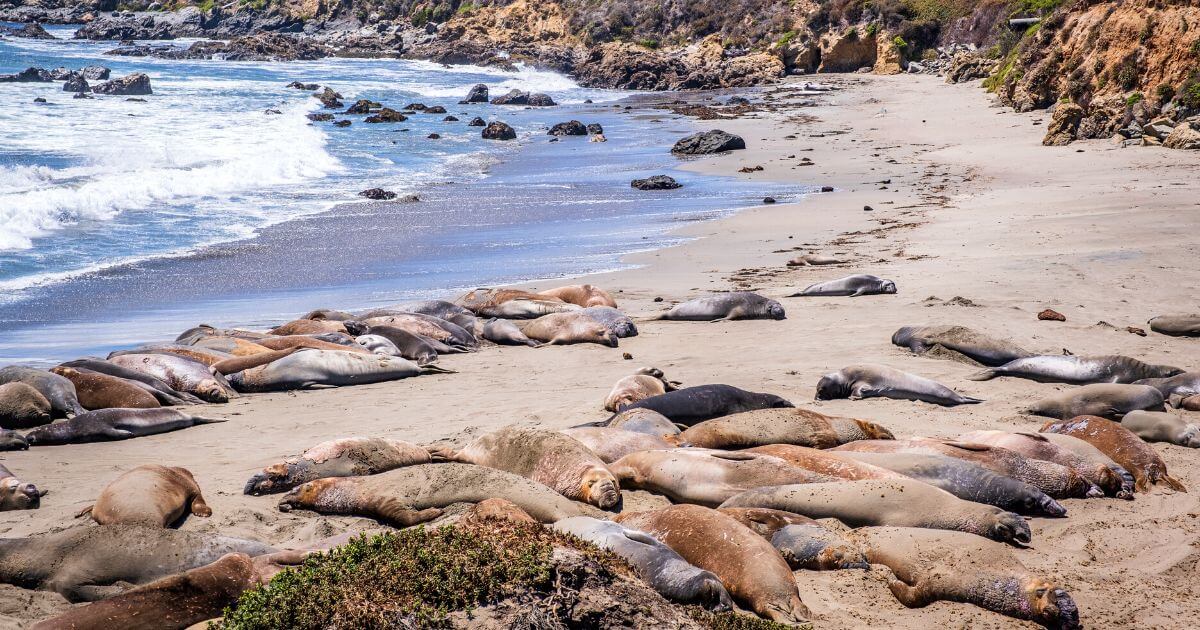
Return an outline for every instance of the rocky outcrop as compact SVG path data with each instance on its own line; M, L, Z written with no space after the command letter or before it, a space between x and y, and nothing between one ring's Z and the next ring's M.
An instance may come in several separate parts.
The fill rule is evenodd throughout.
M32 67L14 74L0 75L0 83L5 82L51 82L55 80L51 72L41 68Z
M512 140L516 138L516 131L510 126L504 122L496 121L487 125L483 130L481 134L483 139L496 140Z
M132 96L148 95L152 94L150 78L145 73L135 73L122 78L111 80L93 87L91 91L97 94Z
M667 190L680 188L682 185L669 176L663 175L656 175L646 178L632 180L631 185L633 188L646 191L651 190Z
M566 122L558 123L552 126L548 132L548 135L557 136L584 136L588 135L588 130L580 121L574 120Z
M1084 116L1084 111L1082 107L1073 103L1059 103L1056 107L1042 144L1048 146L1065 146L1075 139L1076 133Z
M148 56L157 58L238 61L287 61L320 59L332 55L332 49L311 39L276 33L262 33L223 41L205 41L197 42L186 48L167 45L144 44L122 46L106 53L110 55L138 57Z
M896 39L883 36L876 38L877 44L876 59L872 69L875 74L888 75L901 74L904 70L904 61L903 52Z
M744 140L740 137L720 130L710 130L688 136L678 141L670 151L675 154L692 155L710 154L745 149L746 147Z
M1173 128L1163 141L1163 146L1173 149L1177 149L1196 150L1200 149L1200 118L1193 118L1182 122Z
M372 111L381 109L383 107L380 103L371 101L367 99L360 99L344 111L345 114L368 114Z
M997 64L996 60L989 58L978 52L970 51L965 51L954 54L945 72L946 83L961 83L969 81L982 79L992 74Z
M64 84L63 89L64 92L75 93L85 93L91 91L91 88L89 84L82 74L77 73L67 78Z
M322 91L313 94L313 97L318 99L326 109L331 109L341 108L345 105L341 102L342 95L326 86Z
M821 62L817 72L853 72L865 67L874 68L877 59L879 47L875 35L862 32L856 27L851 27L841 34L828 33L820 40Z
M503 95L492 99L490 104L497 105L521 105L543 107L558 105L547 94L535 93L531 94L517 89L514 89Z
M487 85L483 84L478 84L473 86L465 98L458 103L460 104L487 103L489 99L489 91Z
M396 198L397 194L394 192L385 190L381 188L371 188L357 193L361 196L373 200L391 200Z
M0 36L7 36L32 39L45 39L52 40L56 38L45 30L39 23L34 22L21 25L20 27L11 27L0 25Z
M364 119L364 123L392 123L407 121L407 116L398 111L383 106L378 112Z

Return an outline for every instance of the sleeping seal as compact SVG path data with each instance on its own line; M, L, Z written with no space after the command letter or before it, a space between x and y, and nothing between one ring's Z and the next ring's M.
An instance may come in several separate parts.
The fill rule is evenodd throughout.
M74 385L67 379L59 375L43 370L19 366L8 366L0 370L0 385L11 383L23 383L36 389L50 404L52 417L70 417L84 413L84 409L78 401Z
M843 480L876 479L895 479L906 477L887 469L853 459L850 454L790 444L770 444L747 449L746 452L755 453L777 457L794 466Z
M633 337L638 335L638 330L632 318L615 308L606 306L594 306L583 309L582 313L605 326L619 338Z
M199 517L210 517L212 512L191 472L185 468L156 465L142 465L125 473L107 485L101 493L95 504L87 507L75 516L80 517L90 514L93 520L102 525L140 525L150 527L167 527L177 523L189 513Z
M355 334L362 334L381 326L390 326L427 337L461 351L472 351L478 348L479 342L473 332L449 321L429 315L393 311L388 315L383 315L362 320L363 329Z
M141 387L156 398L161 405L165 406L195 403L199 404L205 402L189 393L176 390L159 378L103 360L92 358L86 358L63 363L60 367L68 367L81 371L91 371L123 379Z
M810 518L778 510L755 508L722 508L717 511L733 518L769 541L780 553L793 570L870 569L861 551L845 541L836 533L822 526Z
M894 596L907 607L920 608L937 601L951 601L969 603L1010 617L1032 621L1056 630L1077 630L1081 628L1077 607L1068 593L1052 580L1032 574L1006 547L964 533L901 527L864 527L851 532L846 536L861 549L870 563L887 566L896 577L889 580L889 587Z
M541 316L518 325L522 333L532 339L551 345L586 343L594 343L611 347L618 347L618 337L606 326L589 317L581 311L553 313Z
M542 342L530 338L524 334L518 326L509 320L498 318L491 318L476 325L476 335L492 342L503 345L523 345L531 347L540 346Z
M268 466L248 480L244 487L244 494L256 496L287 491L306 482L321 478L366 475L376 474L401 467L432 462L428 450L408 442L384 438L350 437L323 442L310 448L298 457L291 458Z
M932 350L939 349L953 352L985 366L1000 366L1017 359L1033 356L1031 353L1007 341L995 338L963 326L903 326L892 335L892 344L907 348L916 354L924 354Z
M47 492L38 490L34 484L23 482L0 462L0 512L6 511L36 509L40 508L40 500Z
M839 371L826 374L818 382L816 390L816 400L831 400L841 398L856 400L875 397L920 401L946 406L982 403L982 399L964 396L933 380L878 364L862 364L846 367Z
M251 392L277 391L301 389L318 386L344 386L373 383L411 377L426 373L430 368L423 368L403 358L341 351L307 349L268 364L229 375L229 381L238 391Z
M69 420L36 428L26 434L26 439L31 446L73 444L126 439L174 431L202 424L226 422L226 420L205 418L166 408L148 409L121 409L117 408L86 412Z
M779 458L753 453L682 448L669 450L650 450L634 452L610 464L609 468L625 487L640 489L666 496L676 503L691 503L715 507L740 492L758 487L833 481L837 478L792 466Z
M1075 440L1095 452L1090 456L1082 455L1048 439L1048 434L1024 432L975 431L958 436L957 442L980 444L1002 448L1016 452L1026 457L1060 464L1075 471L1086 480L1100 488L1106 495L1128 500L1133 500L1133 476L1085 442Z
M671 443L660 436L609 427L582 427L564 429L560 432L583 444L598 456L607 464L615 461L631 453L646 450L661 450L675 448L676 444Z
M779 320L786 319L785 310L779 302L751 292L731 292L715 294L690 300L677 305L653 318L659 320L686 321L721 321L755 319L766 319Z
M10 430L0 428L0 451L28 450L28 444L24 437L20 434Z
M1066 420L1047 422L1039 432L1071 435L1092 444L1119 465L1131 472L1135 479L1135 488L1140 491L1148 491L1151 485L1156 485L1161 482L1174 490L1186 492L1184 485L1168 474L1166 464L1156 450L1122 425L1107 419L1085 415Z
M710 572L691 565L672 549L648 534L610 521L583 516L578 516L555 522L553 528L557 531L572 535L619 556L631 566L641 579L669 600L680 604L697 604L709 609L728 610L732 608L730 595L717 576Z
M1133 383L1137 385L1148 385L1157 388L1165 399L1169 401L1172 406L1178 407L1178 402L1188 397L1200 394L1200 372L1187 372L1170 377L1141 379Z
M625 407L620 413L624 413L632 409L647 409L658 412L674 423L689 426L711 419L742 412L760 409L794 407L793 403L773 394L753 392L722 384L711 384L684 388L640 400ZM595 425L607 426L615 416Z
M362 338L369 338L382 337L391 343L398 352L389 356L398 356L424 366L437 361L439 354L445 354L462 352L462 348L455 348L435 339L394 326L383 325L370 327L367 334L356 337L355 344L366 347ZM378 354L385 354L380 352L372 351Z
M855 297L864 295L891 294L897 293L896 283L868 274L856 274L835 280L813 284L800 291L786 297L807 297L812 296L825 297L844 296Z
M1194 314L1184 315L1166 315L1154 317L1147 322L1152 331L1171 336L1180 336L1195 337L1200 336L1200 315Z
M161 406L155 396L132 382L119 378L91 371L82 371L63 366L51 368L52 372L70 380L75 387L79 403L86 409L90 410L108 408L156 408Z
M786 262L787 266L822 266L840 264L848 262L851 260L818 254L806 254L794 258Z
M180 356L156 354L131 354L111 357L110 362L160 379L175 390L188 392L208 402L225 402L238 396L223 376L212 373L206 365Z
M494 317L508 319L531 319L550 314L583 310L581 306L568 303L554 297L513 289L494 289L480 288L467 293L455 302L459 305L465 307L479 317Z
M806 409L794 408L790 409L765 409L738 413L697 423L678 435L678 440L698 447L720 449L733 449L778 444L787 444L823 448L829 448L852 441L870 439L893 439L893 435L886 428L866 420L829 416Z
M1165 442L1191 448L1200 448L1200 426L1186 422L1182 416L1173 413L1142 411L1132 411L1124 416L1121 420L1121 425L1139 437L1148 442Z
M0 385L0 429L23 429L42 425L51 422L51 406L48 400L34 387L22 382L12 382Z
M607 421L607 427L656 436L676 435L680 433L680 428L663 415L650 409L634 407L617 413ZM585 428L593 425L585 425L577 428ZM606 423L596 423L602 426Z
M663 372L657 368L649 367L642 367L635 374L621 378L616 382L605 400L604 409L613 412L619 411L632 404L644 399L678 389L679 382L665 379Z
M1114 419L1118 419L1129 412L1137 410L1164 410L1164 402L1162 394L1155 388L1147 385L1115 384L1104 383L1087 385L1069 389L1034 403L1026 411L1031 414L1063 419L1067 419L1081 415L1091 415Z
M590 284L570 285L538 292L539 295L558 299L564 302L577 305L585 308L592 307L605 307L616 308L617 303L607 291Z
M988 380L1000 376L1024 378L1041 382L1056 382L1073 384L1114 383L1128 384L1142 379L1167 377L1182 374L1183 370L1171 366L1147 364L1129 357L1116 355L1087 357L1070 355L1041 355L1014 360L1003 365L985 370L969 377L973 380Z
M375 334L368 334L359 336L355 340L356 344L370 351L375 354L381 354L389 356L402 356L399 348L390 340L382 336Z

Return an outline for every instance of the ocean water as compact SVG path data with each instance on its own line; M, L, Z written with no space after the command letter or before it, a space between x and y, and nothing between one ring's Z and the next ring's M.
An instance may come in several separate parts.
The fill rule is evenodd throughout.
M565 76L529 69L509 71L408 61L340 59L283 63L176 61L104 56L114 43L70 41L71 27L53 27L57 41L0 39L0 74L25 69L105 65L118 77L137 71L150 75L154 93L140 102L114 96L75 100L61 90L61 82L0 84L0 361L45 364L147 341L168 339L200 321L216 325L265 326L318 307L356 308L430 297L445 297L470 287L619 269L622 255L676 242L668 232L681 221L711 218L772 196L797 197L808 191L679 172L668 146L694 127L675 116L625 109L627 93L582 89ZM398 109L411 102L443 106L461 122L442 122L443 114L415 114L404 123L365 125L357 115L347 129L308 121L306 114L323 110L311 93L284 87L293 80L331 86L349 103L365 97ZM475 83L487 83L494 96L512 88L549 93L560 107L527 108L456 104ZM609 143L589 143L585 137L549 142L546 127L570 118L603 124ZM518 142L485 142L467 121L475 116L506 121L519 131ZM686 185L677 191L645 193L628 187L630 178L668 172ZM419 203L364 202L356 192L375 187L421 196Z

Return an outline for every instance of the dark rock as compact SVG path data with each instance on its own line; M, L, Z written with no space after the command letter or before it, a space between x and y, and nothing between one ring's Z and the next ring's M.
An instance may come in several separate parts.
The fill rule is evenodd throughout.
M150 79L145 73L135 73L119 79L114 79L93 87L92 91L97 94L116 95L148 95L152 94Z
M276 61L315 60L330 56L333 49L310 38L293 36L280 33L256 33L227 41L211 40L196 42L186 49L173 46L137 45L120 47L105 54L123 56L146 56L170 59L196 59L232 61Z
M492 99L491 103L495 105L523 105L544 107L545 106L553 106L557 104L547 95L539 93L532 94L516 89L514 89L504 95Z
M327 86L322 92L316 93L312 97L319 99L325 108L339 108L343 107L343 103L341 101L342 96Z
M306 84L298 81L294 81L290 83L285 87L309 91L313 91L317 90L319 86L316 84Z
M74 93L73 98L76 99L90 99L95 98L84 92Z
M0 35L4 35L21 38L53 40L57 38L50 34L38 23L29 23L19 27L8 27L0 26Z
M441 138L440 134L436 133L432 133L427 136L428 139L439 139Z
M267 108L269 109L264 110L264 113L268 115L281 115L282 113L280 110L271 108Z
M450 115L443 118L444 123L445 122L455 122L459 121L459 119L452 115Z
M586 127L580 121L572 120L571 121L559 123L552 126L547 135L560 136L583 136L588 135Z
M483 130L481 135L483 139L498 140L511 140L516 138L516 133L514 129L504 122L497 121L491 123Z
M730 98L726 102L726 106L743 106L750 105L750 101L746 97L735 96Z
M37 97L32 101L35 103L47 103L46 99L42 97Z
M395 192L389 191L379 188L372 188L360 192L359 195L373 200L388 200L395 199L397 195Z
M552 137L547 141L550 143L555 143L559 142L559 138L557 137Z
M330 113L312 113L305 115L310 121L319 122L326 122L334 119L334 115Z
M80 72L84 78L90 81L96 81L109 80L111 72L109 68L103 66L93 65L89 65L81 69Z
M54 80L51 72L41 68L32 67L15 74L0 75L0 82L51 82Z
M631 187L641 190L667 190L680 188L682 185L669 176L663 175L656 175L648 178L640 179L636 179L631 182Z
M872 212L874 211L873 207L872 207L868 205L864 205L863 210L865 212Z
M351 126L352 121L344 119L343 120L339 120L334 123L334 126L337 127L342 128Z
M746 147L744 140L740 137L720 130L711 130L694 134L678 141L670 151L676 154L693 155L710 154L745 149Z
M75 74L66 80L63 87L63 91L66 92L81 93L90 91L91 87L81 74Z
M444 114L448 111L442 106L433 106L431 107L425 108L424 113L429 114Z
M378 110L382 108L382 104L365 99L359 99L344 112L346 114L367 114L374 110Z
M383 106L377 113L366 118L363 122L370 123L392 123L406 121L407 117L395 110Z
M482 127L487 125L486 121L479 117L475 117L469 122L467 126L476 127Z
M767 196L763 199L762 203L765 204L772 204L776 203L776 200L772 197Z
M406 110L410 110L410 112L423 111L427 109L427 106L421 103L410 103L403 108Z
M822 186L819 192L826 193L835 191L833 186Z
M591 123L586 126L586 130L588 134L595 135L604 133L603 127L597 123Z
M528 105L532 106L543 107L556 106L557 104L550 96L540 93L536 93L529 96Z
M146 100L142 98L136 97L132 97L124 99L127 102L135 102L142 103L146 102Z
M484 103L488 102L488 87L484 84L478 84L472 87L466 98L458 102L461 104L480 103Z

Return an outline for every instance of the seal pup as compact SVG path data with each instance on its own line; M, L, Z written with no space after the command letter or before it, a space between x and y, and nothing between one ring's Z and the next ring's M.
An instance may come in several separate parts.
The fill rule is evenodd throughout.
M30 428L51 422L51 404L35 387L22 382L11 382L0 385L0 428L7 429Z
M690 426L703 421L742 412L773 408L793 408L793 403L773 394L753 392L722 384L711 384L683 388L641 400L626 406L618 413L625 413L632 409L646 409L658 412L676 424ZM617 416L615 415L594 426L606 426Z
M423 367L399 357L338 351L310 349L295 353L271 363L229 375L229 381L238 391L249 392L282 391L322 386L344 386L374 383L411 377L436 370L429 366Z
M385 438L356 436L323 442L306 450L302 454L268 466L248 480L244 487L244 494L256 496L287 491L306 482L322 478L373 475L409 465L431 463L431 456L426 449L405 441Z
M791 465L842 480L875 479L898 479L906 476L887 469L856 460L848 454L790 444L771 444L747 449L745 451L779 458Z
M0 385L11 383L23 383L36 389L50 404L52 417L58 418L63 417L69 418L85 412L78 400L74 386L68 379L48 371L20 366L8 366L0 370Z
M1162 394L1156 388L1146 385L1118 384L1101 383L1072 388L1036 402L1027 409L1027 413L1061 419L1067 419L1081 415L1091 415L1114 419L1118 419L1130 412L1137 410L1161 410L1165 408Z
M1053 442L1045 434L1025 432L975 431L958 436L957 441L999 447L1016 452L1029 458L1053 462L1067 467L1080 474L1084 479L1100 488L1106 495L1128 500L1133 500L1133 479L1130 474L1101 453L1086 443L1081 443L1095 452L1095 456L1085 456Z
M758 487L813 483L836 480L836 478L793 466L781 459L755 453L681 448L669 450L649 450L634 452L610 464L609 468L625 487L640 489L663 495L678 503L691 503L715 507L738 493Z
M191 472L185 468L156 465L142 465L123 474L106 486L95 503L79 512L77 518L89 514L94 521L102 525L132 524L153 527L167 527L180 522L188 513L206 518L212 515L212 510L207 504Z
M880 278L876 276L867 274L856 274L835 280L813 284L786 297L809 297L813 296L824 297L844 296L853 297L865 295L886 294L897 294L897 287L893 281Z
M177 391L186 391L207 402L222 403L238 396L227 380L221 375L213 374L207 365L181 357L170 355L131 354L113 357L109 360L114 364L150 375L161 380Z
M482 501L471 506L457 521L458 525L477 524L487 520L503 520L521 523L538 523L535 519L515 504L505 499L494 498ZM573 517L577 518L589 518L587 517Z
M618 347L618 337L604 325L585 315L580 311L547 314L518 325L522 333L532 339L552 345L583 343L594 343L611 347Z
M1165 442L1191 448L1200 448L1200 426L1186 422L1182 416L1173 413L1141 411L1134 411L1125 415L1121 420L1121 425L1139 437L1148 442Z
M38 490L34 484L23 482L13 473L0 462L0 512L4 511L38 509L40 505L40 500L47 492Z
M91 410L109 408L157 408L162 406L155 397L144 389L126 380L95 372L82 372L71 367L57 366L49 371L69 379L75 387L79 403L86 409Z
M1013 360L1003 365L987 369L970 376L971 380L983 381L1002 376L1022 378L1043 382L1055 382L1073 384L1108 383L1128 384L1143 379L1168 377L1184 373L1181 369L1170 366L1148 364L1129 357L1116 355L1090 357L1070 355L1040 355Z
M682 431L664 415L650 409L634 407L614 414L607 423L596 423L611 428L657 436L677 435ZM595 425L585 425L577 429Z
M897 346L906 347L915 354L924 354L932 350L941 349L960 355L985 366L1000 366L1017 359L1033 356L1033 354L1007 341L991 337L985 334L963 326L905 326L898 329L892 336L892 343Z
M982 399L964 396L937 382L920 376L878 364L860 364L846 367L837 372L828 373L821 378L816 387L816 400L831 400L841 398L856 400L875 397L920 401L945 406L982 403Z
M787 319L784 307L777 301L752 292L737 291L739 292L720 293L693 299L676 305L670 309L650 319L653 320L690 321L705 321L710 322L755 319L765 319L780 320Z
M527 337L516 324L507 319L491 318L478 324L476 335L492 342L503 345L522 345L532 347L541 346L542 342Z
M621 498L618 480L601 459L583 444L565 434L550 430L509 426L480 436L460 450L435 447L430 452L436 457L452 461L479 465L506 471L527 478L551 488L568 498L594 505L602 509L609 509L617 506Z
M829 416L808 409L791 408L787 409L765 409L738 413L698 423L685 430L678 436L678 440L699 447L721 449L732 449L779 444L790 444L825 449L856 440L879 439L893 439L892 433L884 427L866 420Z
M1138 380L1133 384L1138 385L1148 385L1156 388L1173 407L1178 407L1178 402L1188 397L1200 394L1200 372L1187 372L1175 376L1164 378L1153 378Z
M670 391L675 391L681 383L674 381L667 380L660 369L652 367L643 367L632 375L621 378L615 384L606 398L604 406L605 410L615 412L620 411L631 404L650 397L660 395Z
M621 513L613 519L620 524L646 532L671 548L688 562L717 576L734 599L760 616L781 623L795 623L809 618L809 611L801 600L792 571L777 550L768 542L733 518L712 509L691 505L675 505L661 510Z
M1090 443L1134 476L1136 490L1148 491L1151 485L1162 483L1171 489L1183 492L1187 491L1183 484L1168 474L1166 464L1156 450L1131 431L1120 424L1103 418L1085 415L1066 420L1047 422L1039 432L1070 435Z
M61 445L126 439L174 431L198 425L223 422L227 420L204 418L168 408L152 409L105 409L86 412L69 420L36 428L26 434L26 439L31 446Z
M577 305L585 308L592 307L604 307L617 308L617 303L607 291L590 284L570 285L538 292L538 295L555 298L567 303Z
M887 566L895 577L889 581L889 589L900 602L910 608L920 608L936 601L952 601L972 604L1013 618L1033 621L1046 627L1061 630L1081 630L1077 607L1067 591L1052 580L1031 573L1008 548L965 533L900 527L864 527L848 533L847 537L861 549L870 563Z
M28 443L22 435L13 431L5 429L0 429L0 451L28 450Z
M803 266L823 266L841 264L851 262L849 259L841 259L836 257L818 254L806 254L793 258L786 263L788 267Z
M611 463L631 453L646 450L662 450L675 448L677 445L667 441L661 436L624 430L619 428L604 427L563 428L560 432L580 442L597 455L606 464Z
M619 556L631 566L641 579L670 601L685 604L697 604L711 610L732 610L732 600L721 580L711 572L692 565L668 546L648 534L611 521L582 516L577 516L553 523L553 530L572 535Z
M588 317L604 325L619 338L633 337L638 335L638 330L632 318L613 307L603 306L585 307L581 312Z
M1152 331L1171 336L1177 336L1196 337L1200 336L1200 315L1194 314L1184 315L1164 315L1155 317L1147 321Z
M735 519L767 540L775 547L793 570L811 570L870 569L862 552L834 533L810 518L778 510L755 508L722 508L718 511Z
M876 480L872 479L769 487L746 491L728 499L720 507L724 508L735 507L767 508L790 512L816 519L835 518L850 527L881 525L962 531L1002 542L1028 544L1031 540L1031 529L1022 517L993 506L962 500L943 490L913 479Z
M86 370L121 378L143 388L157 399L161 405L166 406L186 404L200 404L205 402L190 393L177 391L160 378L134 370L123 367L108 361L92 358L86 358L63 363L59 367L68 367L82 371Z
M440 463L409 466L374 475L318 479L298 486L283 497L278 508L285 513L294 509L311 510L321 514L353 515L374 518L386 523L405 527L429 521L441 515L445 507L454 503L477 503L487 499L502 498L512 502L541 523L550 523L574 516L603 516L603 512L587 504L570 500L549 487L516 474L484 466L454 463Z

